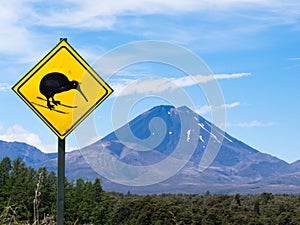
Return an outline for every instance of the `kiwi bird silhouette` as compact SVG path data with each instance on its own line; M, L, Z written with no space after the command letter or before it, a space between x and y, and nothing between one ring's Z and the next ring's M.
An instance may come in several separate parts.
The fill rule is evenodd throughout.
M80 88L79 82L75 80L69 81L66 75L63 74L58 72L52 72L48 74L47 74L41 79L39 89L41 94L42 94L46 97L47 101L47 106L50 110L54 109L54 105L57 105L62 104L58 101L54 100L54 95L63 92L75 89L80 92L81 96L82 95L86 102L88 102L88 100ZM50 99L52 99L53 106L51 103L50 103Z

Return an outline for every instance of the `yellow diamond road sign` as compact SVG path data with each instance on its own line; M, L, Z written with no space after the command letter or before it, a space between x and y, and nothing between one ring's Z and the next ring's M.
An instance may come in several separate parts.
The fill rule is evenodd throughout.
M77 126L102 102L114 91L102 79L64 39L51 51L27 74L12 88L32 110L47 124L60 139L63 139Z

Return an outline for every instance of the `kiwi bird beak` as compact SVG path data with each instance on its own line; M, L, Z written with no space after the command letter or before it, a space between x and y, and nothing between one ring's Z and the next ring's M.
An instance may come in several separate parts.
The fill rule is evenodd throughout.
M82 95L86 102L88 102L88 100L82 91L79 85L77 87L77 91L79 91L81 95Z

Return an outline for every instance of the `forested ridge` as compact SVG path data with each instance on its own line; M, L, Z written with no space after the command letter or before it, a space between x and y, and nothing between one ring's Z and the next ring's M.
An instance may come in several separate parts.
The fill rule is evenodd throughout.
M291 194L281 194L263 193L255 195L240 195L210 194L208 190L205 195L190 194L133 195L130 191L126 194L106 192L102 188L100 178L93 181L85 181L81 178L74 181L65 180L65 225L73 224L118 225L176 225L191 224L195 225L216 224L280 224L284 225L293 224L300 224L300 196ZM0 163L0 224L54 224L56 212L56 198L57 178L54 172L50 172L43 168L36 170L30 167L26 167L25 163L20 159L12 161L5 156Z

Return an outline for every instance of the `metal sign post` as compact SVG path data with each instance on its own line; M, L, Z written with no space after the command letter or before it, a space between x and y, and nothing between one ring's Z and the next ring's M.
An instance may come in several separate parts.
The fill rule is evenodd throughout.
M59 43L12 88L15 92L36 114L58 137L58 169L57 210L57 225L64 225L64 189L65 167L65 138L71 132L98 106L113 92L112 88L103 80L69 44L66 38L61 38Z
M57 214L56 212L57 218L57 225L63 225L64 223L64 187L65 167L65 139L62 139L58 138L58 179L57 198Z

